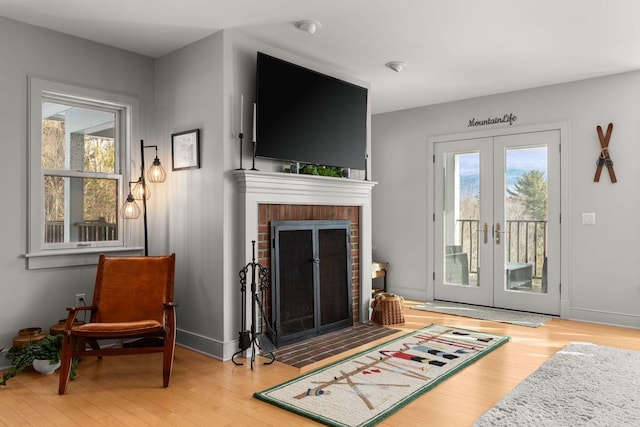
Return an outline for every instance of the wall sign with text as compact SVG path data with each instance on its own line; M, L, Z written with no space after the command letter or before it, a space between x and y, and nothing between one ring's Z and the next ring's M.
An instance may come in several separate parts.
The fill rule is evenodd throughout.
M509 123L510 126L516 121L518 117L512 113L508 113L510 114L505 114L501 117L497 117L478 120L475 118L470 119L467 127L473 127L505 123Z

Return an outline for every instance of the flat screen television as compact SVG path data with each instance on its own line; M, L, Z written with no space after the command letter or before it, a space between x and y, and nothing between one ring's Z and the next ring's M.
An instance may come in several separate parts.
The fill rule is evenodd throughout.
M367 89L276 58L258 51L257 61L256 94L257 111L256 126L256 156L288 161L347 168L366 169L365 159L367 136Z

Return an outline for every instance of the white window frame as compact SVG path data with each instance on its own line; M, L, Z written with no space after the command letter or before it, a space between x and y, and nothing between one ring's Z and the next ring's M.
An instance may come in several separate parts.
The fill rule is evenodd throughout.
M122 254L139 254L142 248L134 243L139 240L139 221L119 219L118 224L118 241L78 242L62 244L45 244L44 239L44 211L43 204L44 194L43 183L44 175L57 174L61 171L43 170L42 165L42 100L83 106L98 109L103 108L116 112L116 120L120 132L116 149L116 170L108 177L118 180L118 212L127 194L131 159L131 143L133 136L134 115L138 109L138 101L135 97L29 77L29 198L28 249L25 255L29 269L83 265L96 264L99 253ZM72 176L74 172L64 171L63 176Z

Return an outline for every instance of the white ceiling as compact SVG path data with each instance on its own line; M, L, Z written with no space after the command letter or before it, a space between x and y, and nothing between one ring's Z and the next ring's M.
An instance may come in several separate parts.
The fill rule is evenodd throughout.
M371 83L373 113L379 113L640 69L640 1L636 0L174 0L0 0L0 15L153 57L158 57L221 30L234 28L272 45L335 67L341 72ZM302 19L315 19L323 25L313 36L295 29L292 23ZM393 60L405 61L408 65L401 74L385 68L383 64Z

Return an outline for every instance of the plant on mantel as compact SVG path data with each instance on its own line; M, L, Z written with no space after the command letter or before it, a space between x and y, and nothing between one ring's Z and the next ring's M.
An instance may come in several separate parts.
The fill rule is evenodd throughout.
M341 178L345 176L345 172L343 168L339 167L326 166L310 164L301 164L298 171L299 174L315 175L320 176L338 177ZM283 171L289 173L291 172L290 168L287 168Z
M26 346L21 348L15 346L10 349L6 356L12 361L12 365L3 375L0 385L6 385L7 380L13 377L33 363L34 360L49 360L50 364L55 364L60 361L63 335L49 335L39 341L35 342L29 342ZM72 380L75 376L75 368L78 360L74 358L72 363L70 377Z

